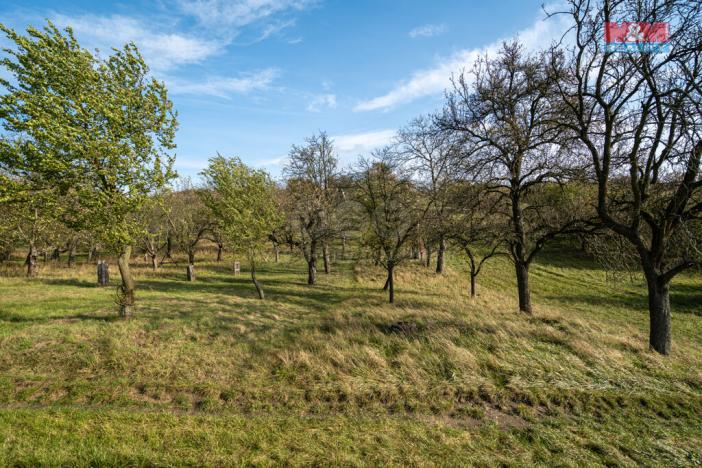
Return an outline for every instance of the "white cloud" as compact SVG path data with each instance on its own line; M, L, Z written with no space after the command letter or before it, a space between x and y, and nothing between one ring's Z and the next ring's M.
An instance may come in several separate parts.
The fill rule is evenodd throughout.
M437 36L443 34L448 31L448 27L444 24L426 24L413 29L408 33L410 38L428 37L432 37Z
M231 26L236 27L244 26L275 14L287 11L300 11L316 3L316 0L196 0L192 1L186 0L179 0L179 5L181 10L187 14L194 16L203 24L215 27Z
M373 150L381 147L390 143L395 136L396 130L387 129L382 130L360 133L336 135L331 137L334 142L334 146L339 155L342 160L348 162L350 159L362 154L366 155Z
M291 27L295 26L296 22L295 20L289 20L287 21L277 21L269 24L265 26L256 42L262 41L274 35L278 34L285 29Z
M258 166L262 167L277 166L282 166L288 160L288 156L281 156L279 157L265 160L258 162Z
M306 108L310 112L318 112L322 110L322 108L335 108L337 104L336 100L336 96L333 94L321 94L313 97Z
M86 15L74 17L59 15L52 20L60 27L70 26L82 44L90 48L98 48L103 55L108 55L113 47L120 48L126 43L131 41L135 43L151 68L157 71L163 71L187 64L197 63L218 53L222 50L224 44L218 41L206 40L181 34L171 34L155 32L137 19L119 15L106 16Z
M175 94L193 94L208 95L226 98L233 94L246 94L255 91L266 90L279 74L279 70L272 68L246 74L236 78L222 77L210 77L202 81L185 81L177 79L166 79L169 91Z
M470 70L478 58L487 54L494 54L505 39L501 39L481 48L465 49L457 52L449 57L439 60L435 66L430 68L419 70L413 73L410 78L401 82L393 89L386 94L363 101L357 104L354 110L363 111L386 109L424 97L440 94L449 87L452 74L459 72L463 69ZM568 27L566 15L559 15L547 20L539 19L530 27L517 33L514 38L518 39L527 51L533 51L548 46L552 41L561 37Z

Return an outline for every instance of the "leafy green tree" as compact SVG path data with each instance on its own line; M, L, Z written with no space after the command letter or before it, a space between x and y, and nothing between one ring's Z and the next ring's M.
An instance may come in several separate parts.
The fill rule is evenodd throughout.
M246 255L250 264L251 277L260 299L264 299L264 292L260 283L256 277L256 265L267 249L270 234L282 222L276 201L276 187L267 172L250 168L237 158L226 158L218 156L209 160L209 167L202 172L209 190L202 192L205 203L211 209L214 216L219 222L220 231L229 247Z
M119 253L118 263L122 281L120 288L120 315L132 315L135 286L129 267L132 246L144 230L131 215L143 205L151 194L163 187L174 175L172 168L174 158L168 151L175 148L174 139L177 122L165 85L149 76L149 70L135 45L131 42L102 60L79 45L69 27L62 32L50 22L41 30L29 27L26 36L0 24L0 29L14 46L5 49L0 64L12 78L0 80L7 92L0 97L0 119L6 133L0 140L1 167L9 174L31 173L78 201L74 220L100 237L103 242Z

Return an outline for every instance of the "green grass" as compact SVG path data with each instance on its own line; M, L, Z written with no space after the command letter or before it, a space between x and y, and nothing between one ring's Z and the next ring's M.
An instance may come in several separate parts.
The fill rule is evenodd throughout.
M381 271L369 266L340 261L331 275L320 274L319 286L306 286L304 264L290 256L259 271L268 299L259 301L245 271L234 277L227 262L196 264L197 282L186 283L184 267L169 265L155 274L137 264L138 304L135 317L127 321L115 318L114 288L96 288L94 266L84 264L75 269L43 264L39 279L25 280L18 265L0 269L0 465L334 464L353 465L559 464L564 465L702 465L702 278L698 273L679 277L673 286L674 340L672 356L664 358L648 351L644 287L638 282L606 283L604 273L587 260L562 251L548 251L532 269L534 317L517 314L512 269L504 258L488 264L478 280L478 299L467 298L467 277L462 259L450 257L450 270L442 277L417 264L408 264L398 270L396 306L386 305ZM402 334L391 326L398 321L415 322L416 330Z

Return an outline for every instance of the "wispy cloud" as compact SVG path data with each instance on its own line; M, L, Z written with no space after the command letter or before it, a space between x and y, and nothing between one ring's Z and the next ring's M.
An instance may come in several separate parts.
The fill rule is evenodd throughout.
M260 167L275 167L282 166L287 162L288 158L287 154L286 156L282 156L270 159L267 159L259 162L256 164Z
M133 18L120 15L103 16L91 15L72 16L56 15L52 20L60 27L71 26L83 45L87 47L100 49L103 54L110 54L112 47L119 48L130 41L135 43L152 69L159 71L169 70L184 65L200 62L221 52L225 44L219 41L205 39L178 33L164 33L155 31L141 21Z
M408 33L409 37L413 38L428 37L432 37L437 36L443 34L448 31L448 27L444 24L426 24L413 29Z
M222 77L210 77L204 80L194 81L188 81L176 79L166 79L169 91L175 94L194 94L215 96L224 98L228 98L233 94L245 94L256 91L260 91L268 89L272 83L279 75L279 71L273 68L269 68L255 72L248 73L236 78Z
M317 3L317 0L193 0L179 0L178 4L182 11L197 18L200 23L213 27L239 27L248 25L267 17L288 11L300 11Z
M391 129L380 130L361 133L356 133L336 135L331 137L342 162L347 164L359 155L366 155L375 149L379 148L390 143L395 136L396 131Z
M446 58L438 60L433 67L416 71L409 78L398 83L396 87L387 93L358 103L354 110L361 111L367 111L391 108L398 105L407 103L423 97L441 94L449 87L452 74L464 70L471 70L478 58L487 54L494 54L499 48L504 39L479 48L461 50ZM514 37L529 51L536 50L549 45L552 40L559 38L567 29L567 20L564 15L560 15L547 20L539 19L528 28L517 33Z
M307 110L310 112L318 112L325 108L335 108L337 104L336 97L334 94L322 94L318 95L315 95L310 101L307 106Z

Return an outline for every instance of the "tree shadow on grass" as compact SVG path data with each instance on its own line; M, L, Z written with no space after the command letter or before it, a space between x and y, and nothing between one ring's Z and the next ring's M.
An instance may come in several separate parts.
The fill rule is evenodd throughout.
M117 286L116 283L105 286L100 286L95 282L73 278L43 278L37 280L43 284L52 285L70 286L84 288L93 288L98 289L102 288L107 289L113 286Z
M648 300L646 294L643 290L640 294L635 292L621 293L612 293L604 295L580 293L548 294L541 295L544 299L563 304L574 306L579 305L589 307L595 306L605 309L615 307L640 312L648 312ZM697 288L691 285L672 285L670 299L673 313L690 314L702 317L702 287Z
M273 277L261 279L266 298L263 302L280 302L313 309L319 311L325 311L354 296L366 295L375 289L362 287L347 287L323 284L310 285ZM230 278L217 278L207 277L191 282L184 281L180 282L165 281L149 279L139 281L138 286L151 292L172 293L178 293L178 299L186 299L179 294L205 295L211 294L236 296L245 299L256 298L256 291L249 277L232 277Z
M114 315L110 315L88 314L84 313L57 315L37 316L32 316L12 313L4 311L0 311L0 321L4 322L19 323L45 323L57 321L81 321L88 320L106 322L124 321L124 319L118 316L116 311Z

